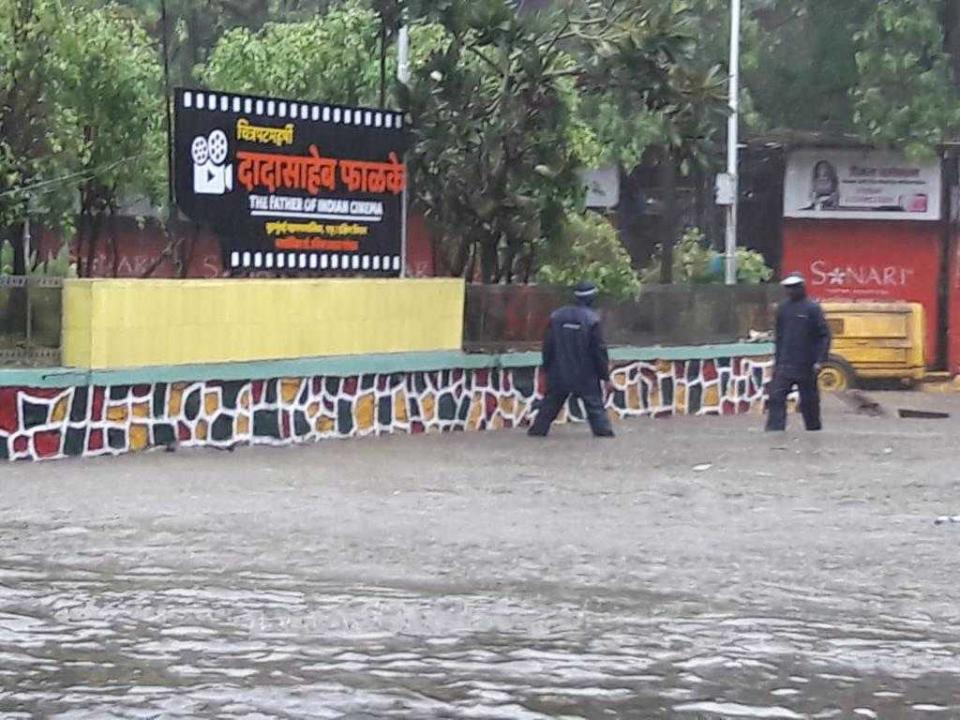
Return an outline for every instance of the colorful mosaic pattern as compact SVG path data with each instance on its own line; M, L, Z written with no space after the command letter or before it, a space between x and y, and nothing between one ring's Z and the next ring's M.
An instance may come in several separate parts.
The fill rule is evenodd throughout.
M394 433L442 432L512 428L529 424L543 392L543 375L537 368L453 370L344 377L318 377L229 382L208 382L56 389L0 388L0 460L31 460L118 454L174 445L228 448L248 444L278 445ZM607 403L613 417L739 414L762 409L771 368L770 358L733 358L716 360L654 363L634 362L615 367ZM582 421L580 404L573 403L559 420Z

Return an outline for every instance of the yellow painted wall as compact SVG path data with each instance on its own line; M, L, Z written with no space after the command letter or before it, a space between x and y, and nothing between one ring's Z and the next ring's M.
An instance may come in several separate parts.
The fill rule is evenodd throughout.
M461 348L465 289L462 280L448 279L413 280L379 279L241 280L70 280L65 284L63 353L65 365L97 369L264 360L343 355L450 350Z

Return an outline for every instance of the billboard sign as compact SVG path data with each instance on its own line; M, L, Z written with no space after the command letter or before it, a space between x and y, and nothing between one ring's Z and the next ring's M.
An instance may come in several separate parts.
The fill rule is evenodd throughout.
M909 160L901 154L886 151L835 149L805 149L792 152L788 157L784 193L784 213L787 218L901 220L938 221L941 217L941 168L937 159L919 162Z
M406 181L404 119L398 112L192 90L177 89L175 99L175 191L178 208L194 222L211 228L220 237L224 267L234 271L358 273L386 276L399 276L403 264L402 245Z

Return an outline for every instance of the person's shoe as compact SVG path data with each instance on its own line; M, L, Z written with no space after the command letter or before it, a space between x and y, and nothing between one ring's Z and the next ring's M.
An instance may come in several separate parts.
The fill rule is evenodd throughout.
M532 428L527 431L528 437L535 438L546 438L548 434L547 432L538 430Z
M615 438L616 436L615 431L609 430L611 431L606 431L598 433L595 433L594 437L601 438Z

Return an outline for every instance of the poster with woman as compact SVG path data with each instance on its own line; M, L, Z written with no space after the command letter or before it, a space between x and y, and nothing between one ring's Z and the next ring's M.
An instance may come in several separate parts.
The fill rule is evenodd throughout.
M791 152L787 160L784 196L784 211L787 218L910 220L937 221L941 215L941 169L937 157L929 161L912 161L900 154L884 151L836 149L805 149Z

